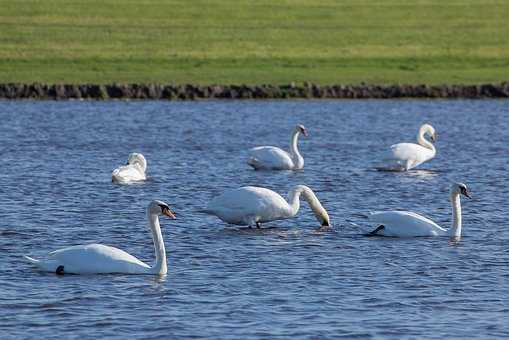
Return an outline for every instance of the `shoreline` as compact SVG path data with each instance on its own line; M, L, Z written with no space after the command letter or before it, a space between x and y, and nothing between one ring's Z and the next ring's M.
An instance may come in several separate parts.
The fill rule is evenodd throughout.
M0 83L0 100L70 100L74 99L95 100L123 99L150 100L196 100L219 99L393 99L402 98L457 99L509 98L509 82L491 83L476 85L427 85L423 84L413 85L396 84L392 85L363 84L357 85L319 85L308 82L298 85L294 83L283 85L200 85L186 84L182 85L168 84L86 84Z

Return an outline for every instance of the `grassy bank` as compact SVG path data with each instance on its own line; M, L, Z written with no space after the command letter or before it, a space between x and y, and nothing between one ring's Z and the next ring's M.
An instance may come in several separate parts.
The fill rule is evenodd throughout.
M69 1L59 0L25 1L0 0L0 82L61 82L72 83L149 82L250 84L310 81L323 84L342 83L469 83L497 82L509 79L509 2L504 0L420 1L337 1L333 0L245 1L224 0L202 1L157 1L145 0Z

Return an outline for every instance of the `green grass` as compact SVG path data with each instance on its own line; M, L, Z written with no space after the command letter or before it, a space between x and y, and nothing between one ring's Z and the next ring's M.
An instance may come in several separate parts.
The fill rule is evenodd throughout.
M214 0L194 1L110 0L77 1L73 0L0 0L0 82L55 82L78 83L141 82L221 84L276 84L309 81L325 84L340 83L475 83L509 81L509 0L452 0L388 0L384 1L350 0L345 1L329 0Z

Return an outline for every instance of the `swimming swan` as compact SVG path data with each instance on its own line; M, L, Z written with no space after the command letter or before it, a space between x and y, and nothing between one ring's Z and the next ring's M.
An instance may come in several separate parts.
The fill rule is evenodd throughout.
M260 223L291 218L295 216L298 212L300 207L300 198L301 194L309 204L317 219L323 227L328 227L330 223L328 214L310 188L303 185L297 185L288 193L288 202L276 192L265 188L250 186L243 187L227 191L212 200L205 211L218 217L225 222L232 224L254 226L260 227Z
M100 244L93 244L72 246L51 252L45 260L39 260L24 256L28 261L36 266L39 270L61 274L100 274L111 273L134 274L156 274L163 275L167 273L167 265L165 248L159 222L159 215L165 215L171 218L175 218L174 213L170 209L168 205L162 201L154 200L148 206L147 213L150 227L154 243L156 260L155 265L151 267L133 256L120 249Z
M306 128L302 125L297 125L292 134L289 153L277 147L271 146L262 146L253 148L249 150L249 160L246 162L256 170L262 169L267 170L298 170L304 168L304 160L299 152L297 144L299 135L301 132L304 136L308 136Z
M383 161L383 164L376 166L376 169L388 171L407 171L435 157L436 153L436 150L433 144L437 139L437 135L434 128L429 124L425 124L420 127L417 138L418 144L412 143L403 143L395 144L390 147L390 151ZM430 141L425 139L425 135L430 135Z
M407 211L398 211L376 212L368 216L369 220L379 225L375 230L368 234L370 236L378 235L382 236L401 237L438 236L448 236L458 238L461 236L462 221L460 198L461 195L471 198L470 192L468 190L466 185L462 183L455 183L451 185L450 193L450 197L452 205L453 215L453 225L451 229L447 230L439 226L434 222L427 218L415 213Z
M147 163L145 157L140 153L131 153L126 164L116 169L112 172L112 181L118 183L127 183L135 181L142 181L146 180L146 175Z

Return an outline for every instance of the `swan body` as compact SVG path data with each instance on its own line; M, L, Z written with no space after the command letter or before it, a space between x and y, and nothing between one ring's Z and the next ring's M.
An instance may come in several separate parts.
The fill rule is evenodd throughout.
M378 170L397 171L407 171L435 157L436 153L436 150L433 144L437 139L437 135L434 128L429 124L423 124L419 130L417 138L418 144L412 143L401 143L392 145L388 154L384 159L382 164L376 167ZM431 142L425 139L425 135L429 135Z
M300 206L300 195L308 202L316 217L322 226L330 226L329 216L311 189L303 185L297 185L290 191L288 202L276 192L265 188L250 186L243 187L227 191L212 200L205 211L214 215L228 223L238 225L258 226L262 223L278 220L286 219L294 217L298 213Z
M441 227L431 220L414 212L406 211L387 211L385 212L376 212L369 215L369 220L377 224L384 226L383 230L380 230L379 235L394 237L405 237L428 236L441 236L446 234L447 230Z
M166 255L159 222L159 215L165 215L171 218L175 218L175 216L166 203L157 200L150 203L148 210L149 225L152 233L155 248L156 262L153 268L135 257L120 249L102 244L93 244L73 246L54 251L48 254L46 259L40 260L25 256L26 259L40 270L48 272L55 272L58 274L68 273L73 274L102 274L111 273L134 274L158 274L163 275L167 273Z
M39 267L42 271L55 272L59 266L64 266L65 273L82 274L119 273L139 274L148 273L150 270L150 266L137 259L137 258L118 248L100 244L90 244L86 245L81 245L73 246L54 251L48 254L48 259L44 261L26 257L29 261Z
M304 160L299 151L297 144L300 133L306 136L308 135L307 131L303 125L297 125L292 134L290 146L290 152L287 152L277 147L271 146L266 146L256 147L249 150L249 157L247 163L256 170L298 170L304 168Z
M374 235L394 237L409 237L432 236L442 236L461 237L461 215L460 194L470 198L470 194L465 184L461 183L454 183L451 187L451 191L450 196L453 208L453 227L448 230L441 227L431 220L414 212L404 211L395 211L377 212L373 213L368 216L369 220L380 226L367 235Z
M138 181L142 181L146 180L146 173L147 163L145 158L142 154L138 153L131 153L128 159L127 164L115 169L112 173L112 181L118 183L126 183Z

